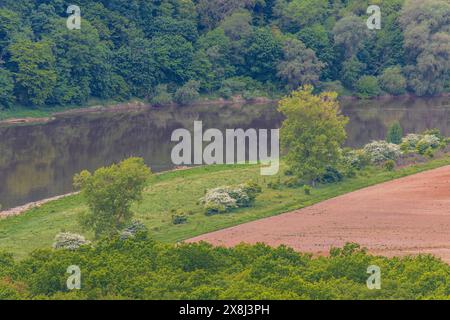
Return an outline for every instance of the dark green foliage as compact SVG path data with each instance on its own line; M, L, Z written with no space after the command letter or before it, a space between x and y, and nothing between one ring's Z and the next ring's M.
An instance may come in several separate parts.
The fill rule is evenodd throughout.
M450 90L448 16L450 5L444 0L411 1L395 0L382 0L382 29L372 32L366 27L368 1L264 0L163 0L159 1L81 0L77 3L81 8L82 30L70 30L66 29L67 3L59 0L34 1L20 0L3 0L0 11L0 104L3 109L16 103L29 106L83 104L90 98L125 100L135 97L152 100L160 106L172 100L166 95L155 94L158 86L167 84L175 98L185 104L184 86L195 81L199 82L198 94L216 93L225 98L240 95L249 100L259 96L284 94L300 85L311 84L324 89L335 88L341 93L356 93L363 98L375 97L383 92L395 95L411 92L421 95L439 94ZM230 86L235 79L246 79L246 86ZM196 93L188 95L189 102L198 97ZM249 88L250 81L258 84ZM373 77L378 77L378 88Z
M12 74L12 73L7 70L0 67L0 108L10 107L14 101L14 94L13 96L14 84Z
M396 122L390 126L388 130L387 137L387 142L396 144L400 144L402 140L403 136L403 130L399 122Z
M326 169L326 171L322 176L318 178L318 181L321 183L327 184L328 183L335 183L339 182L343 180L343 174L337 169L333 167L328 166Z

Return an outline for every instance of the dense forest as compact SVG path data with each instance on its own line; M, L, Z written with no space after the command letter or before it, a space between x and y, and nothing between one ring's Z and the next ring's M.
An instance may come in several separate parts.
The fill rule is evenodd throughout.
M69 2L62 0L2 0L0 10L0 109L17 105L28 106L82 104L93 98L108 100L146 99L160 105L173 101L183 104L194 100L199 94L220 96L226 98L239 94L246 98L285 93L301 85L310 84L321 90L331 90L346 94L356 94L364 98L385 94L399 95L408 92L418 95L435 95L450 91L450 4L448 0L375 0L381 11L381 29L370 30L367 25L370 14L367 10L374 1L358 0L78 0L76 4L81 10L81 29L70 30L67 26Z

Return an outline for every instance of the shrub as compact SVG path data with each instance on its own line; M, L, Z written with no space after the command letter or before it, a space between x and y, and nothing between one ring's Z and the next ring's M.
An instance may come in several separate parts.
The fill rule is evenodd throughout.
M403 130L399 122L395 122L392 126L389 127L387 135L387 142L399 145L400 143L401 145L403 134Z
M422 155L426 153L428 149L437 149L441 144L441 138L434 134L426 134L422 135L416 134L410 134L406 136L406 137L402 139L401 148L404 152L417 152Z
M186 224L188 219L187 216L183 211L179 210L172 210L172 223L175 225Z
M383 165L383 168L387 170L388 171L392 171L396 168L395 167L396 164L394 160L390 160L386 161Z
M305 185L303 189L305 195L311 195L311 187L307 185Z
M141 222L137 220L133 220L120 234L120 238L123 239L127 239L135 237L138 233L143 232L147 232L147 227Z
M214 214L223 213L239 207L247 207L251 206L255 199L257 194L261 192L261 187L257 184L253 182L248 182L235 187L226 186L212 189L207 191L205 196L200 199L200 203L204 205L205 209L205 213L209 215Z
M219 187L207 191L206 195L200 199L200 203L201 203L205 206L206 214L216 214L226 212L230 210L238 207L236 199L232 198L229 193L229 187Z
M415 151L417 147L418 142L421 140L421 136L417 134L408 134L407 136L403 138L400 146L403 151L405 152L413 150Z
M161 85L156 86L154 94L151 100L150 101L153 105L158 106L162 106L170 104L174 101L172 96L168 91L168 86L164 84L159 84Z
M345 94L345 89L341 82L337 80L336 81L326 82L322 82L319 87L319 90L322 92L334 92L338 93L339 96L341 96Z
M371 163L371 159L370 157L363 149L355 150L349 149L351 150L344 150L343 154L343 158L342 160L345 166L359 170L361 170L367 166Z
M364 76L358 80L356 84L357 96L364 99L375 97L379 95L380 95L381 91L378 83L378 79L376 77L370 76Z
M186 105L197 100L199 96L199 91L200 85L199 81L191 80L177 90L174 96L174 100L179 104L182 105Z
M53 243L53 248L56 249L60 249L75 250L84 245L91 243L81 235L67 232L63 232L56 235L54 245Z
M228 100L229 99L232 97L233 93L231 89L227 87L222 87L219 91L219 95L223 98Z
M247 194L251 200L251 201L255 200L256 196L263 191L260 185L253 181L250 181L240 185Z
M302 183L300 179L296 177L288 177L283 183L286 187L290 188L294 188L298 187L302 185Z
M318 181L321 183L327 184L331 183L335 183L339 182L343 180L343 176L341 172L337 169L334 167L329 166L326 168L326 172L320 177L319 177Z
M406 78L402 75L400 67L396 66L397 67L392 67L385 69L383 73L379 78L379 82L382 89L388 93L394 95L400 95L405 93L407 84L406 82Z
M245 91L253 92L253 91L262 89L262 84L257 81L253 79L250 77L233 77L227 79L223 81L220 91L222 91L226 90L227 92L231 92L231 96L233 94L242 93Z
M401 153L399 146L385 141L374 141L364 146L364 152L371 158L371 162L378 165L388 160L396 160L400 157Z
M439 147L441 141L440 138L434 135L433 135L425 134L427 135L423 135L421 140L418 142L420 143L422 142L429 146L430 148L435 149Z

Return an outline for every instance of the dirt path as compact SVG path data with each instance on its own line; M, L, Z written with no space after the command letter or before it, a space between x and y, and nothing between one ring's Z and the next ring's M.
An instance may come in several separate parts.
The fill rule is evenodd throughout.
M71 193L63 195L57 196L42 200L28 203L24 205L2 211L0 209L0 219L1 219L13 216L19 215L33 208L39 207L46 203L61 199L65 197L70 196L76 194L76 191L75 193Z
M307 208L230 228L191 239L190 242L203 240L218 245L232 246L241 242L252 243L261 242L276 246L283 244L290 246L299 251L321 254L327 254L332 246L341 246L348 242L356 242L369 249L371 253L389 256L428 253L436 255L450 264L450 165L438 169L417 174L364 189L332 199Z

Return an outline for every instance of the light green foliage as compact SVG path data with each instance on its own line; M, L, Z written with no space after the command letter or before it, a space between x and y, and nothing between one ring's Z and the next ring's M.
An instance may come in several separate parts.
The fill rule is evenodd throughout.
M390 94L396 95L400 95L406 93L406 86L407 86L405 77L402 75L400 67L392 67L385 69L383 73L379 78L379 82L382 90L383 90Z
M80 188L83 196L86 199L89 209L81 218L81 222L85 227L94 231L96 236L107 235L112 235L125 226L131 219L133 214L131 210L131 204L142 199L142 192L151 173L149 168L145 165L143 159L139 158L130 158L120 163L98 169L92 175L89 171L84 171L74 177L74 183L75 187Z
M50 96L56 84L57 78L57 74L55 71L55 58L52 52L52 45L54 44L49 41L33 42L27 39L22 39L10 45L9 49L11 56L11 61L15 63L17 67L17 71L15 77L19 94L18 97L22 103L29 104L36 106L43 105Z
M364 76L358 80L356 84L356 88L358 97L366 99L368 98L372 98L377 96L381 93L377 78L373 76Z
M427 152L430 153L442 145L443 138L438 131L428 131L421 134L409 134L402 139L400 147L401 147L402 151L409 153L418 153L424 156Z
M208 166L153 175L144 191L142 202L131 206L135 218L143 222L151 233L152 238L165 242L173 243L210 232L301 208L372 185L450 164L449 156L410 166L400 168L394 172L389 172L368 166L351 177L347 177L339 183L322 185L309 196L304 195L300 189L285 186L285 182L293 176L285 176L284 172L290 170L282 160L279 174L272 177L260 177L260 166L236 165ZM80 214L88 209L86 201L81 195L73 195L30 210L21 215L1 220L2 240L0 242L0 249L14 253L15 257L22 259L33 250L51 247L56 234L64 230L85 235L87 239L93 240L94 234L81 229L78 218ZM253 180L263 187L263 191L252 206L239 210L239 214L231 214L208 216L204 215L204 207L198 204L198 199L205 195L205 191L214 188L219 184L234 186L249 180ZM174 226L171 219L171 211L180 209L188 215L188 223ZM300 186L304 183L297 180L296 185Z
M450 294L448 287L450 272L447 264L430 256L395 258L377 257L367 254L367 250L356 244L348 244L341 248L332 248L329 257L316 257L296 252L292 249L284 246L272 248L263 244L250 245L242 244L232 248L215 247L206 243L194 244L166 245L152 241L145 236L125 241L118 238L103 241L93 248L75 251L57 251L44 250L19 262L0 260L0 271L7 264L6 280L0 280L0 298L55 299L207 299L295 300L364 299L448 299ZM66 267L75 263L82 263L82 290L68 292L66 286ZM367 268L371 265L378 265L382 271L382 290L368 290L366 283L368 277Z
M313 95L311 86L307 86L302 89L295 91L289 96L283 99L279 103L279 110L286 118L281 129L281 143L283 148L287 150L286 161L293 173L299 177L307 181L311 182L326 172L326 167L337 163L340 156L340 148L346 137L345 126L348 119L340 114L339 104L336 99L337 93L323 93L319 95Z

